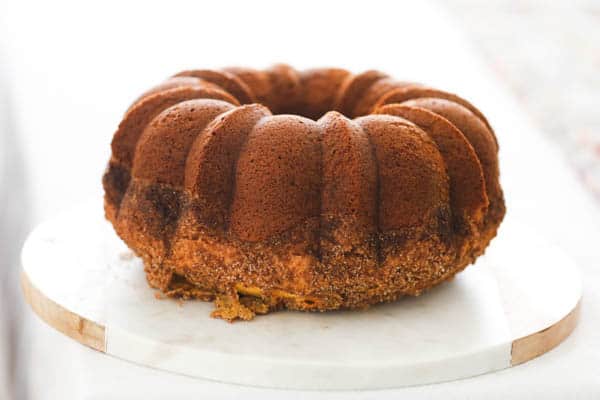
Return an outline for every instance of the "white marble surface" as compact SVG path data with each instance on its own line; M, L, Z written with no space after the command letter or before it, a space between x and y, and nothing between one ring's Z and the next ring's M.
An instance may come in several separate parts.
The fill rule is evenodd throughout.
M126 248L103 217L102 202L97 199L49 221L33 232L23 249L23 266L32 284L48 297L67 309L106 327L106 353L125 360L177 373L231 383L259 386L304 389L376 389L445 381L476 375L510 367L512 341L548 328L573 310L581 296L581 280L572 260L556 247L546 243L534 232L509 217L489 253L454 279L418 297L373 307L364 311L346 311L323 313L280 312L258 317L252 321L232 324L209 317L213 304L199 301L179 302L171 299L157 300L146 282L141 261Z

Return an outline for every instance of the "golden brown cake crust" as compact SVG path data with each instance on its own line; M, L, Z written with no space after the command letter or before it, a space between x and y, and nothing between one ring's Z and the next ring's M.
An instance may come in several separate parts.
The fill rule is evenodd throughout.
M354 75L344 69L316 69L300 72L284 64L263 71L244 68L183 71L143 94L128 110L113 139L111 159L103 179L106 216L127 245L143 259L149 284L169 296L214 301L216 309L213 315L227 320L246 319L281 308L318 311L363 307L409 295L416 295L455 275L483 253L504 217L504 202L499 180L496 137L482 113L461 97L419 85L395 80L376 70Z

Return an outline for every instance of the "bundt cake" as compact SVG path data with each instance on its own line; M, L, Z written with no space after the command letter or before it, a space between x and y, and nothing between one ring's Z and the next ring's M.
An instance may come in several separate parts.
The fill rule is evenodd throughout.
M455 275L482 254L497 231L505 212L498 167L498 145L491 126L480 111L459 96L414 83L397 81L379 71L369 71L356 75L338 68L297 71L289 66L279 65L267 70L236 68L183 71L141 95L127 111L114 136L111 159L103 179L106 216L124 242L143 259L148 282L169 296L215 301L214 316L229 320L246 319L280 308L323 311L344 308L361 308L407 295L415 295Z

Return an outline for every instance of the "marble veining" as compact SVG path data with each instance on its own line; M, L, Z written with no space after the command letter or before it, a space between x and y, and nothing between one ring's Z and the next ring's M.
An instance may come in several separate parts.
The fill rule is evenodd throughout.
M560 250L546 243L537 234L508 217L486 255L454 279L416 298L405 298L393 303L375 306L363 311L340 311L325 313L277 312L246 322L232 324L209 317L213 304L199 301L180 302L172 299L158 299L146 283L142 264L117 237L103 218L99 202L94 201L39 227L31 236L23 250L24 269L33 284L47 296L66 308L106 327L107 354L148 366L188 375L241 384L276 387L321 389L382 388L450 380L510 367L512 340L545 328L569 312L579 299L581 291L580 279L571 262Z

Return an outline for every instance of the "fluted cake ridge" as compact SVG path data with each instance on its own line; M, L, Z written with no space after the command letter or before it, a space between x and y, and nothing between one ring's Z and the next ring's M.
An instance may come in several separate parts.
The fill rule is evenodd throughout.
M456 95L414 83L398 81L377 70L354 74L336 67L298 71L284 64L265 70L239 68L183 71L143 94L128 109L113 138L111 159L103 179L106 215L123 241L143 259L149 284L172 296L216 301L215 315L229 320L244 319L279 308L321 311L342 308L358 308L408 295L415 295L455 275L482 254L496 233L505 211L499 179L497 140L490 125L478 108Z

